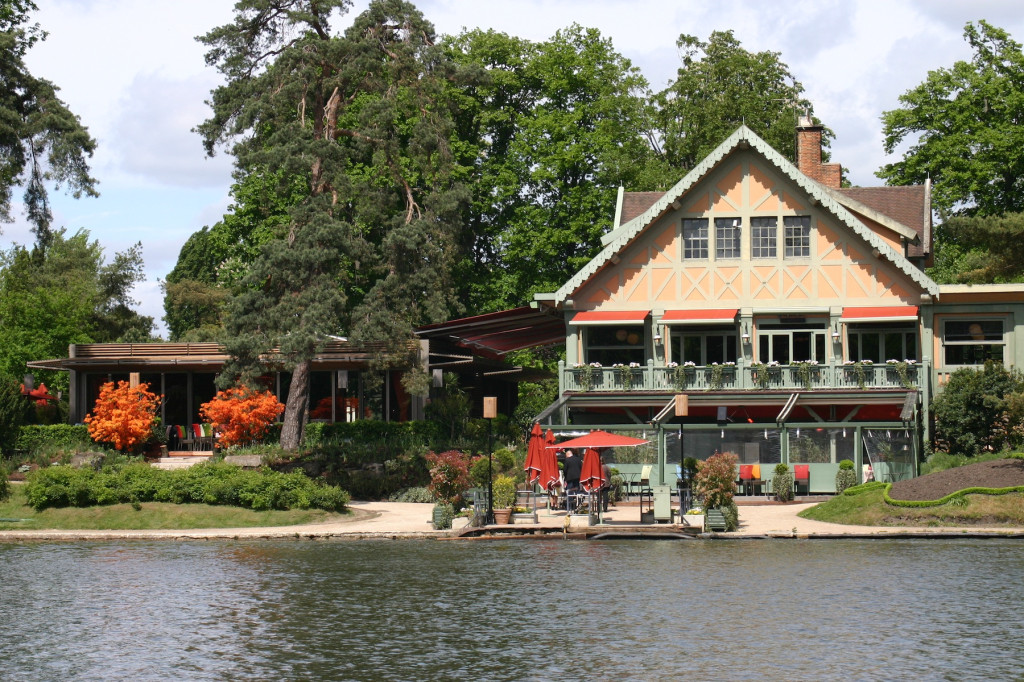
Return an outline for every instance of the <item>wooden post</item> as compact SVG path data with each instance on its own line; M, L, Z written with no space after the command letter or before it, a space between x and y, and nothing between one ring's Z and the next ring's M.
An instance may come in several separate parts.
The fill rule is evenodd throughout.
M130 388L138 388L140 381L140 373L136 372L131 372L129 375L129 380Z
M688 394L677 394L674 396L675 400L675 416L688 416Z

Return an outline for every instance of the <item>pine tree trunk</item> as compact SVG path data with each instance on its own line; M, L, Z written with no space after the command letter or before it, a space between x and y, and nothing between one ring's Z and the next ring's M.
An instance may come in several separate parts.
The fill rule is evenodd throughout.
M295 366L292 373L280 439L281 448L291 450L297 449L301 443L308 414L310 361L304 361Z

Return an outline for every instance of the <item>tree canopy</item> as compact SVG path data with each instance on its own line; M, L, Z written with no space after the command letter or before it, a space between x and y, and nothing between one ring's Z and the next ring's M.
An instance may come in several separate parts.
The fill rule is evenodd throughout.
M450 267L466 192L452 175L449 101L442 96L446 78L453 78L434 42L434 29L413 6L401 0L374 0L342 36L331 33L331 14L348 9L348 0L240 0L233 23L214 29L199 39L210 48L206 60L223 74L227 82L212 93L213 116L198 127L210 154L220 142L232 141L237 167L244 172L259 170L279 179L279 194L287 195L296 176L307 181L302 197L287 208L287 225L263 245L228 306L227 345L233 359L224 374L247 377L262 371L262 360L271 349L279 350L274 360L292 373L281 443L289 449L300 443L308 408L309 370L312 358L331 336L344 335L361 342L378 343L393 355L408 350L414 325L444 320L455 306Z
M61 229L52 232L49 248L15 246L0 254L0 372L21 376L28 361L65 356L71 343L122 342L142 342L152 340L152 318L133 312L132 306L138 304L130 297L132 286L143 279L141 243L115 255L109 262L104 262L104 251L98 241L90 241L88 231L82 230L70 235ZM67 388L67 374L57 373L46 379L46 383L56 388Z
M731 31L714 31L706 42L682 33L677 41L682 63L673 82L656 96L658 122L664 156L679 177L688 172L740 125L745 124L789 160L795 159L795 129L798 112L813 116L813 106L803 95L804 89L780 58L780 53L768 51L753 53L743 48ZM826 150L834 134L827 127L822 133L822 145Z
M924 82L899 97L901 107L882 113L885 152L893 154L907 139L912 142L899 161L884 166L876 175L892 185L922 184L929 176L933 182L932 199L935 209L953 214L982 216L1024 211L1024 129L1020 124L1024 106L1024 57L1020 44L1011 39L1007 32L982 20L965 26L964 37L975 53L970 61L958 61L951 67L931 71Z
M28 14L38 8L31 0L0 0L0 221L12 222L12 205L13 187L24 187L23 199L26 215L40 244L46 247L50 238L52 217L48 202L47 183L53 182L58 189L64 184L76 199L82 195L97 196L95 179L90 176L87 158L92 156L96 143L77 117L57 95L58 88L50 81L33 76L24 64L24 56L34 44L46 39L46 33L36 24L28 25Z

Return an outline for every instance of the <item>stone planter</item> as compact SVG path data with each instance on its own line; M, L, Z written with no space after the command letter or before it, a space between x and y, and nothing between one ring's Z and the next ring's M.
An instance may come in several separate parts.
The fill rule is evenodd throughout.
M472 521L471 517L463 516L458 516L453 519L452 524L452 530L460 530L466 528L470 526Z
M592 525L590 514L571 514L568 516L569 522L569 531L581 531Z
M512 523L521 524L535 524L539 523L536 511L532 512L522 513L513 513L511 517Z
M687 527L696 527L702 533L704 530L705 515L701 514L684 514L681 518Z

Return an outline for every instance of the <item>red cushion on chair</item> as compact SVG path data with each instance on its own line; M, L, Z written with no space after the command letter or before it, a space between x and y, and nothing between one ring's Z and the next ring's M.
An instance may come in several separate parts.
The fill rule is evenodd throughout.
M753 479L752 473L753 465L748 464L744 465L740 465L739 470L740 468L739 476L740 480L746 481Z
M794 465L795 480L809 480L809 465Z

